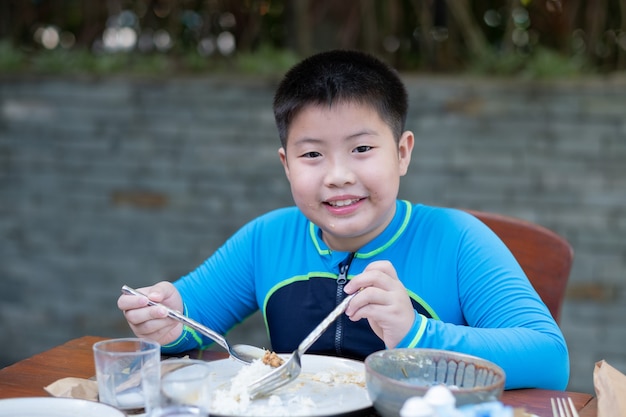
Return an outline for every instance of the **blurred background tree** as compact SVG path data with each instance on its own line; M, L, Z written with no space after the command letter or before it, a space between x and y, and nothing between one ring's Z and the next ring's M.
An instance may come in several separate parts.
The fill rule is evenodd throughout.
M314 52L334 48L361 49L382 57L402 71L449 73L474 72L488 74L541 76L565 76L591 72L606 73L626 70L626 1L622 0L330 0L108 0L98 1L64 0L1 0L0 5L0 72L75 73L147 72L164 74L219 70L267 73L284 70L297 60Z

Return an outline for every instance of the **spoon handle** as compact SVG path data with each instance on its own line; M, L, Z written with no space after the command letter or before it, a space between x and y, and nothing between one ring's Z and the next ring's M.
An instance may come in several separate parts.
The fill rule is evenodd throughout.
M121 288L123 293L132 295L145 297L148 301L148 305L153 306L159 306L165 309L167 312L168 317L175 319L205 335L213 340L226 350L230 352L228 344L223 336L207 327L175 310L171 309L164 305L151 300L144 294L126 285Z

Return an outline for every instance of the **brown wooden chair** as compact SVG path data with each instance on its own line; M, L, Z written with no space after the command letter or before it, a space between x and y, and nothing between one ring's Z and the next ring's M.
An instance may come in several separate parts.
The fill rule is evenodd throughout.
M555 321L559 323L562 304L565 296L566 287L569 277L573 260L573 249L567 240L547 228L531 222L516 218L498 214L473 210L465 210L479 219L495 232L511 251L526 274L528 278L550 311Z

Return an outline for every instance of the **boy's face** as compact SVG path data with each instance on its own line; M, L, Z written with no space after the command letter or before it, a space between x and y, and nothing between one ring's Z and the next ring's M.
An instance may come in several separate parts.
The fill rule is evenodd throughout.
M322 229L324 242L332 249L338 251L356 251L383 231L394 216L400 178L407 173L414 141L412 132L405 132L397 145L390 128L372 107L351 103L336 103L331 106L308 106L301 110L291 123L286 148L279 149L279 155L289 181L295 203L308 218Z

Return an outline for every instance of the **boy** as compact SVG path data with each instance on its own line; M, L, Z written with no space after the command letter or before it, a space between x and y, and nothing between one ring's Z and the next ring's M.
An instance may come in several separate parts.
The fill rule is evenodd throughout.
M508 249L484 224L465 212L397 201L400 177L406 174L414 144L413 134L405 129L408 100L403 83L392 69L369 55L352 51L331 51L311 56L290 70L279 85L274 100L274 111L281 144L278 154L290 184L296 207L280 209L259 217L243 227L197 269L174 283L162 282L143 290L152 300L164 303L224 334L259 308L263 313L274 352L292 352L303 339L346 295L362 289L350 304L345 314L311 347L310 352L363 359L372 352L386 348L415 347L446 349L483 357L500 365L506 371L506 388L532 387L558 390L566 388L569 375L568 351L562 333ZM117 302L135 334L161 342L165 353L205 347L210 341L165 316L161 308L147 307L146 298L122 295Z

